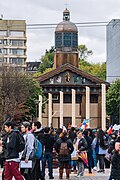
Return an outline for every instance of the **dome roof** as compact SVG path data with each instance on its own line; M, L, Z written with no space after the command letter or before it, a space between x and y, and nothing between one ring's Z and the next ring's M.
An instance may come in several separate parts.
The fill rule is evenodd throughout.
M78 31L77 27L74 23L70 22L70 11L66 8L63 12L63 21L58 24L56 28L55 32L65 32L63 31L68 32L78 32Z
M55 32L65 32L63 31L70 32L78 32L77 26L73 23L69 21L63 21L57 25Z

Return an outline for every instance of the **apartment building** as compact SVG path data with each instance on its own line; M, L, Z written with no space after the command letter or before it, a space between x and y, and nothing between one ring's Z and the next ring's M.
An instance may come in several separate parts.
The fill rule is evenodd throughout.
M20 69L21 70L25 70L26 68L26 58L27 60L26 51L27 50L26 43L26 39L27 41L26 34L26 24L25 20L4 20L0 19L0 64L3 65L16 67Z

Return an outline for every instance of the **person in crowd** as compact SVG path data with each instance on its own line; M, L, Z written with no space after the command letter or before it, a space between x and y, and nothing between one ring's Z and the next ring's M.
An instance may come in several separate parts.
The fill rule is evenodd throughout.
M14 123L9 121L4 124L4 128L8 135L7 137L7 141L5 143L4 141L5 150L4 148L5 152L5 156L4 169L4 179L7 180L12 180L12 179L14 175L15 179L20 180L24 180L24 179L19 170L19 164L20 162L18 149L17 145L18 145L17 141L18 139L18 135L14 130Z
M4 129L4 125L3 128L1 132L1 138L0 142L1 150L0 158L1 162L1 168L3 168L2 175L2 180L4 180L4 169L5 155L5 147L6 149L5 145L7 141L7 138L8 134Z
M74 126L73 128L72 126L69 132L69 136L68 136L70 140L71 138L72 143L77 136L75 130Z
M62 128L58 128L56 131L56 133L54 137L55 143L59 138L59 136L62 132Z
M106 139L105 134L104 136L104 131L101 129L97 131L97 135L95 139L93 140L92 144L96 149L97 159L99 162L99 170L96 172L102 173L100 172L105 172L104 165L104 158L107 151L107 148L103 146L105 146L104 142Z
M46 160L48 164L49 175L49 179L54 179L53 174L53 170L52 166L53 162L53 152L52 154L53 150L54 142L54 138L51 134L50 136L50 129L49 127L45 127L44 132L43 141L42 139L43 150L42 165L42 173L44 178L45 176L45 174Z
M42 139L44 135L44 130L45 129L41 128L41 123L38 121L36 121L32 123L32 126L33 134L35 137L36 138L42 143ZM35 166L35 180L40 180L38 179L44 180L45 179L42 174L42 171L40 165L40 159L36 159Z
M86 139L88 147L87 155L88 159L88 165L89 173L92 173L92 164L93 160L92 153L93 155L92 149L92 145L91 147L92 141L92 137L90 136L88 136L88 130L86 130L82 133L84 134L84 138Z
M77 134L76 132L76 137L73 142L74 150L72 154L71 155L71 164L73 168L75 175L77 173L77 169L76 166L77 168L78 155L77 150L78 152L78 144L80 139L79 136L79 130Z
M59 178L62 179L63 177L63 171L65 167L66 173L66 179L69 179L70 175L70 169L71 155L72 151L73 153L74 148L72 142L67 136L67 131L63 131L60 135L60 138L56 141L55 145L55 149L58 154L59 166Z
M94 140L95 138L96 140L97 132L95 128L93 131L93 138L92 145L91 144L92 148L93 155L92 153L93 159L93 170L96 171L97 171L97 161L96 150L96 146L94 142L93 144Z
M77 135L79 139L78 148L78 153L82 151L84 151L88 150L88 147L87 142L83 135L82 136L82 132L80 130L79 132L78 130ZM84 163L80 157L78 159L78 168L77 177L82 177L84 174Z
M118 137L115 144L115 150L112 157L112 161L111 172L109 180L120 180L120 137Z
M21 154L21 159L25 161L25 163L29 163L28 162L31 158L32 162L32 168L23 168L19 169L21 170L21 172L25 178L27 180L35 180L35 176L34 178L35 172L34 174L35 166L35 158L33 157L31 157L33 149L34 149L34 142L35 138L33 134L30 131L30 123L28 122L23 122L21 126L21 131L23 134L23 136L25 140L25 149Z

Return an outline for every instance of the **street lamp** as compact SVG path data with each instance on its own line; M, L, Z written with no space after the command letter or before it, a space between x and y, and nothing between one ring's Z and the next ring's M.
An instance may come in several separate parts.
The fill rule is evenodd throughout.
M36 114L36 119L37 121L38 113L38 104L41 102L38 100L33 101L35 102Z

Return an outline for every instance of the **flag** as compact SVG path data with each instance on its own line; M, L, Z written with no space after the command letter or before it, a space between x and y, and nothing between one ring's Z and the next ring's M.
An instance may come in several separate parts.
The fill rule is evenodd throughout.
M87 120L84 119L84 120L81 127L79 128L82 130L84 130L88 127Z
M86 151L82 151L78 153L78 157L81 158L84 163L88 166L88 161L87 152Z
M62 126L62 130L63 132L66 131L67 133L67 130L65 126Z
M111 125L107 131L107 132L109 135L113 133L112 132L113 126Z

